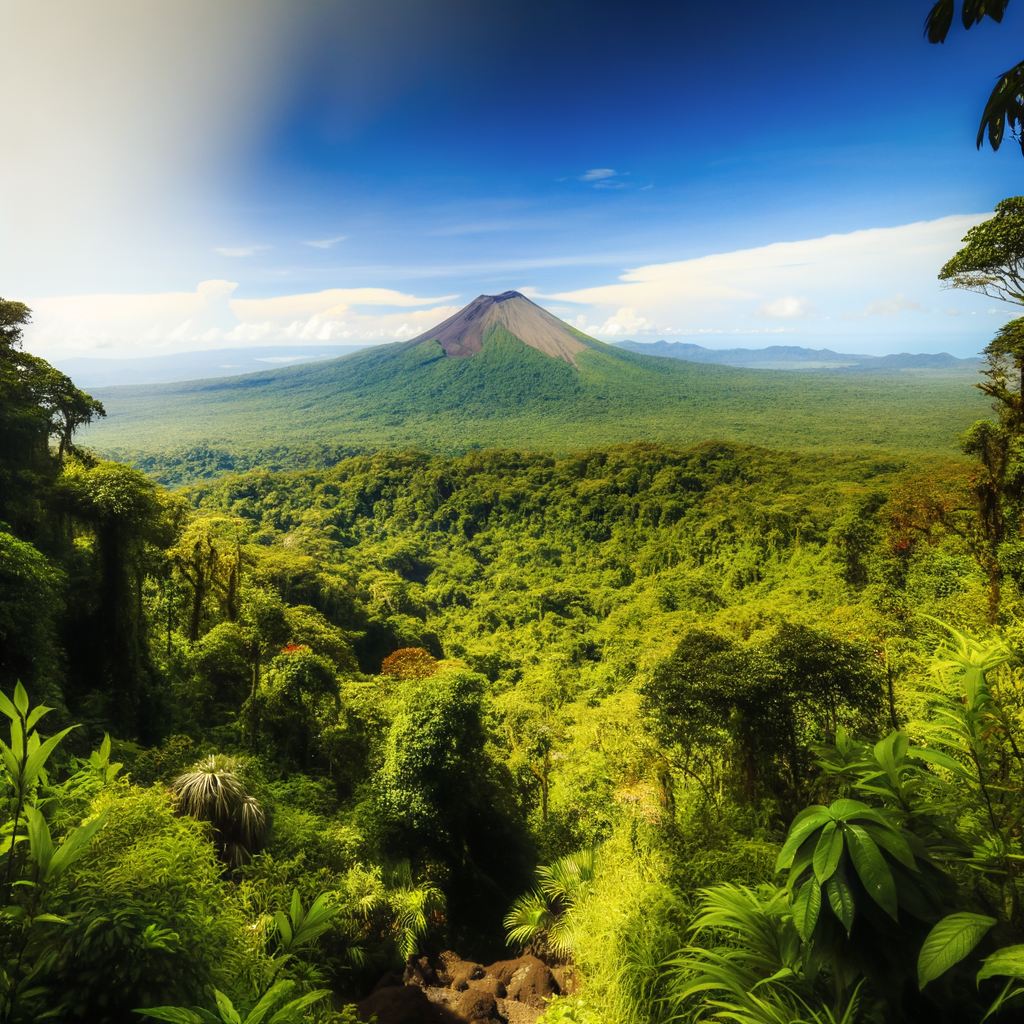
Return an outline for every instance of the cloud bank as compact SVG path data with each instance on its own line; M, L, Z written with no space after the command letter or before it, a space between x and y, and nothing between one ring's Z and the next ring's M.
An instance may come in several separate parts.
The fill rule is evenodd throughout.
M769 344L788 333L792 343L855 345L857 351L957 349L966 354L1010 312L986 298L963 293L957 308L950 308L937 283L936 270L957 249L968 228L984 219L984 215L964 215L890 228L872 229L640 267L624 272L616 282L546 296L531 287L522 289L580 330L604 340L702 335L704 344L727 348L737 342L715 335L761 335L744 342L749 348ZM41 354L136 354L241 345L356 341L387 342L412 338L452 315L468 298L457 294L422 296L385 287L338 288L266 298L236 298L237 283L226 280L206 280L193 291L134 295L89 295L30 300L35 319L25 336L30 349ZM871 343L887 331L886 342Z
M600 338L730 333L778 333L762 321L792 322L795 329L828 336L856 331L862 340L871 320L898 321L889 325L910 340L948 330L953 320L942 310L949 304L936 278L938 268L958 249L967 230L992 214L954 216L889 228L871 229L633 268L620 276L617 282L543 296L567 321ZM962 293L964 302L976 314L989 315L990 300ZM571 306L586 307L585 313L576 313Z
M73 296L30 300L34 320L26 331L26 347L45 357L76 355L131 356L247 345L317 342L373 341L388 342L412 338L452 315L459 307L451 304L459 296L421 297L385 288L336 289L264 299L233 299L237 283L223 279L200 282L194 292L171 292L154 294Z

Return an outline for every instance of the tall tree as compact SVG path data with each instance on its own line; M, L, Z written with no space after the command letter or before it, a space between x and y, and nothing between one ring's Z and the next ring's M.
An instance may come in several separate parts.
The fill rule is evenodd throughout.
M76 388L72 381L44 360L22 351L23 329L30 322L31 310L23 303L0 298L0 519L21 536L31 539L38 535L44 522L43 493L59 472L66 454L73 449L73 436L77 429L106 414L101 403ZM56 440L56 452L51 451L51 439Z
M1019 583L1024 581L1024 561L1018 551L1024 489L1024 462L1021 449L1024 432L1024 317L1003 324L985 350L986 364L981 374L987 379L975 385L992 399L998 421L980 420L961 437L961 450L978 461L968 483L970 519L954 529L967 539L975 557L989 578L989 621L996 622L1004 573L1009 570ZM965 244L942 268L938 277L951 287L969 290L1007 302L1024 306L1024 197L1011 197L997 204L993 218L971 228L963 240Z

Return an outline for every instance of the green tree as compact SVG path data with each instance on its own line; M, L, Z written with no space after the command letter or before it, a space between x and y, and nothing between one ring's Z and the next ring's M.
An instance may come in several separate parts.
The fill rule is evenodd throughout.
M1002 200L995 206L995 216L971 228L963 239L964 245L941 269L938 276L947 286L972 291L1007 302L1024 306L1024 197L1017 196Z
M60 698L56 628L62 607L63 573L32 545L0 530L0 689L12 690L17 680L25 680L52 700Z
M383 761L375 780L386 843L395 852L445 864L450 874L447 896L456 930L470 923L482 931L500 926L500 907L508 905L524 878L529 853L524 824L509 794L511 780L499 776L501 767L490 757L482 713L485 678L464 670L451 670L425 679L404 682L395 697L393 718L384 744Z
M1003 324L985 350L984 381L974 385L991 399L998 419L977 421L961 438L961 451L977 460L977 468L968 482L969 516L965 519L960 508L945 517L946 524L966 539L989 581L989 621L994 623L998 617L1003 579L1007 570L1019 582L1024 581L1024 544L1019 540L1024 492L1024 463L1021 446L1024 429L1024 317ZM1024 197L1013 197L997 204L995 217L969 230L960 251L944 265L938 276L952 287L961 288L1024 306Z
M707 630L689 630L671 656L660 663L642 690L658 737L668 748L672 769L698 781L710 799L724 769L747 801L767 795L801 801L809 779L808 744L834 737L840 726L872 722L881 710L882 679L877 660L865 645L837 639L810 627L784 623L762 642L743 645L724 635Z
M76 677L81 699L89 699L91 710L121 736L155 739L161 731L159 687L152 671L147 634L147 622L142 595L147 566L147 550L166 546L172 539L173 524L165 517L165 508L152 482L129 466L113 462L91 463L76 461L67 466L61 478L58 495L62 509L92 541L90 572L75 597L77 625Z
M7 521L19 536L31 539L44 534L48 522L45 496L63 463L65 455L73 449L73 435L78 428L105 414L101 404L76 388L71 380L44 361L21 350L24 326L30 321L31 311L25 304L0 298L0 521ZM57 452L50 451L51 438L57 441Z

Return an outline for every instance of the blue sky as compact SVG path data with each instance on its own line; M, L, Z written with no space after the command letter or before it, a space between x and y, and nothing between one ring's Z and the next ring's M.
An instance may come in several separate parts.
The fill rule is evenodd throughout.
M0 162L0 295L30 299L38 314L30 345L42 353L119 354L269 342L389 340L412 336L480 293L518 288L599 337L675 338L718 347L800 344L858 351L977 351L1007 312L984 299L939 290L933 276L967 228L1004 196L1020 193L1024 159L1012 142L996 154L973 147L978 118L996 74L1020 60L1024 4L1011 6L1004 23L953 30L945 46L930 46L921 36L928 0L879 3L515 2L468 0L319 2L112 0L0 0L0 31L21 43L0 77L0 112L24 145Z

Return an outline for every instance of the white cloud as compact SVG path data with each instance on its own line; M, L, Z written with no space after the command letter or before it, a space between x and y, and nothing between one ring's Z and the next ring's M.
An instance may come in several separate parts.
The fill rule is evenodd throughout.
M234 248L228 247L218 247L213 250L221 255L229 257L247 257L260 254L270 249L270 245L254 245L256 246L238 247Z
M328 316L346 311L351 306L409 307L451 302L457 299L457 295L423 298L390 289L380 288L359 288L355 289L330 289L315 293L288 295L268 299L234 300L229 305L241 322L291 320L297 317Z
M135 355L258 344L278 344L356 340L387 342L412 338L452 315L460 307L448 304L459 296L420 297L385 288L332 289L316 293L283 296L267 299L233 300L236 282L213 280L202 282L195 291L129 295L84 295L30 300L34 320L26 331L26 347L43 357L76 354ZM362 312L359 307L383 308L384 312Z
M783 296L770 302L764 303L755 310L754 315L760 317L791 320L811 318L816 314L807 297Z
M936 272L958 248L967 230L991 214L953 216L890 228L870 229L705 256L692 259L636 267L620 275L619 281L543 296L587 308L586 323L610 329L620 322L619 311L632 310L637 327L627 333L648 334L732 333L742 329L744 318L752 316L799 320L815 315L815 331L831 337L849 335L853 326L838 315L844 310L857 309L864 311L855 315L862 345L868 325L878 315L890 320L906 309L920 311L923 317L902 320L901 333L934 325L926 310L943 307ZM894 287L901 289L893 298L878 300L878 294L890 294Z
M568 321L579 330L596 337L608 338L625 337L632 334L643 333L655 329L655 325L651 324L643 317L638 315L634 308L621 308L614 315L609 317L601 324L587 324L587 317L583 315L577 316L574 321Z
M339 242L343 241L348 237L343 235L321 240L311 240L302 242L304 245L316 248L325 249L329 249Z
M929 312L928 308L915 301L909 300L901 293L890 298L870 302L860 313L844 312L842 318L848 320L861 319L877 315L896 318L904 311Z
M578 180L589 182L610 178L615 176L617 172L615 170L607 168L597 168L586 171Z

